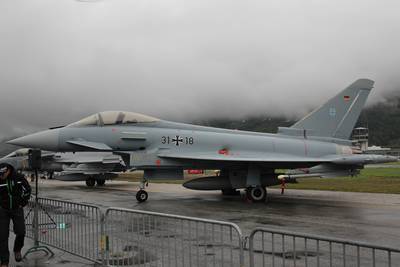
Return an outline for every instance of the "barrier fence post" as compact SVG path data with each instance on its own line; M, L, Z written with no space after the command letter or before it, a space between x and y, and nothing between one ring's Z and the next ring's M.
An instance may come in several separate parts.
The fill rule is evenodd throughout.
M54 257L54 253L46 246L40 246L39 241L39 207L38 186L38 171L39 170L35 169L35 198L34 211L34 215L33 219L32 226L34 233L34 245L24 254L23 258L26 258L27 255L38 251L44 251L48 256L50 253L50 258Z
M35 201L34 210L34 215L32 224L34 232L34 245L35 247L39 246L39 230L38 213L38 195L37 186L36 189ZM36 174L36 178L37 180L37 176Z
M108 240L108 236L106 235L105 226L106 212L105 212L101 209L100 211L99 209L100 215L100 233L101 237L100 239L101 245L100 243L101 255L101 261L103 266L108 266L107 253L109 252L107 252L109 248Z
M104 233L104 218L102 210L100 212L100 259L102 263L102 266L106 266L105 263L105 256L104 258L105 248L103 239Z
M246 237L241 236L239 252L240 264L241 267L244 267L245 266L244 259L245 259L244 255L244 251L246 247Z

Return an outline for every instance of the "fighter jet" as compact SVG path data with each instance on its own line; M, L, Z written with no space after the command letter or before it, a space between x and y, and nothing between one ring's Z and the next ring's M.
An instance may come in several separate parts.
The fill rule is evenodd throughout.
M183 171L189 169L220 169L219 175L194 179L183 184L187 188L201 190L220 190L224 193L231 193L238 189L245 189L249 199L255 202L265 201L267 194L266 187L280 183L276 169L295 169L321 166L335 172L343 173L344 169L349 174L369 163L397 161L397 158L378 155L355 154L350 138L351 134L374 83L371 79L359 79L321 106L290 127L280 127L277 134L232 130L172 122L136 113L120 111L106 111L95 114L61 128L43 131L9 141L11 144L55 151L108 151L120 154L128 166L144 171L144 177L136 196L139 202L147 201L148 195L145 189L150 179L183 179Z
M122 172L126 170L126 165L120 156L107 152L89 152L67 153L56 153L48 151L43 151L41 159L41 172L46 172L55 179L66 181L86 181L87 186L92 187L97 183L98 186L103 186L107 179L111 179L117 177L116 172ZM29 172L31 171L28 161L29 148L22 148L11 153L0 159L0 163L7 163L11 165L18 171Z

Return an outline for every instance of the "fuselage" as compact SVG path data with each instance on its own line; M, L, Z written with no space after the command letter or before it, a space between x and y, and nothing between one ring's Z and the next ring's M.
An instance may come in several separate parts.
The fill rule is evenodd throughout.
M303 157L319 158L340 155L348 155L352 154L351 146L340 145L333 143L282 135L232 130L163 121L151 123L140 123L136 125L131 125L117 126L119 125L84 127L68 127L52 130L58 132L58 141L56 147L47 147L59 151L87 151L89 147L77 145L73 142L85 141L104 144L113 151L136 151L140 153L146 152L150 154L165 151L172 153L212 153L219 154L224 153L228 156L245 154L249 152L256 153L260 155L267 154L282 155L282 162L287 155ZM161 163L154 161L154 166L170 166L175 165L171 160L165 162L161 158ZM218 162L203 162L195 164L212 168L218 167ZM151 167L147 161L145 166L133 161L130 167L141 168ZM283 168L292 167L283 163L276 167ZM192 162L187 167L195 167ZM222 166L227 163L221 162ZM271 166L264 166L270 169ZM310 166L305 163L305 167ZM302 167L297 165L293 167Z

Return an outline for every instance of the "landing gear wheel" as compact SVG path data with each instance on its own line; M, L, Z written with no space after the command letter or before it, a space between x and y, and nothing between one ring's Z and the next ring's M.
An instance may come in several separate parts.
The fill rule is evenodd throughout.
M90 178L86 180L86 185L89 187L93 187L95 185L96 181L94 179Z
M265 188L260 186L256 186L258 187L251 187L247 188L246 192L248 199L252 200L254 202L263 202L266 200L267 192Z
M104 186L106 181L103 179L98 179L96 180L97 186Z
M148 193L144 190L139 190L136 195L136 198L139 203L145 202L148 198Z

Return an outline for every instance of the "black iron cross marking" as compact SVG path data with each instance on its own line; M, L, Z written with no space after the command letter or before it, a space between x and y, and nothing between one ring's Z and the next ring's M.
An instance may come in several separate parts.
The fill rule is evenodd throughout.
M176 137L171 140L171 141L177 145L175 146L177 146L181 145L179 144L183 142L183 138L181 138L181 137L177 135L178 136L174 136Z

